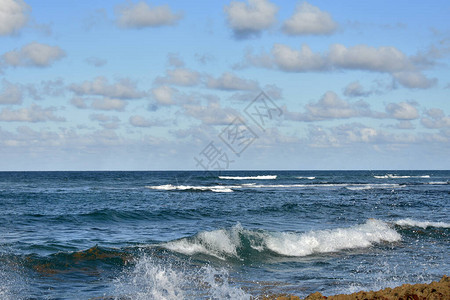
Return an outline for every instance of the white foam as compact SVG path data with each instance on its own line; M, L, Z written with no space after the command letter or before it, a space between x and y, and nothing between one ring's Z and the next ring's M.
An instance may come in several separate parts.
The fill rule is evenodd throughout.
M428 182L425 184L434 185L445 185L449 184L449 181L443 181L441 182Z
M237 248L241 246L239 235L239 232L243 230L242 225L238 224L228 230L222 229L211 231L207 231L201 232L192 238L186 238L169 242L163 245L166 249L188 255L199 254L204 254L216 257L220 259L224 259L231 256L237 257Z
M316 253L321 253L334 252L346 249L363 248L369 247L376 243L384 242L395 242L401 240L401 236L395 230L390 228L386 222L374 219L370 219L364 224L346 228L341 228L330 230L313 231L301 234L295 233L280 233L276 235L269 235L266 241L267 248L281 255L290 256L304 256Z
M116 299L122 299L123 295L126 299L135 299L139 300L154 299L158 300L167 299L172 300L197 298L196 295L202 294L205 298L218 299L250 299L250 295L245 293L243 290L230 284L229 275L226 270L218 270L210 266L206 266L199 269L195 267L179 266L174 265L163 260L156 260L155 258L144 255L136 260L133 268L125 270L123 274L114 280Z
M394 224L404 227L420 227L425 229L428 227L446 228L450 228L450 224L445 222L436 222L422 221L418 221L408 218L406 219L402 219L394 222Z
M280 189L305 188L341 188L345 187L351 190L372 189L378 189L376 188L387 189L398 188L402 186L398 184L379 183L381 184L348 184L344 183L334 184L289 184L266 184L246 183L248 184L232 185L225 185L203 186L177 185L168 184L166 185L150 186L146 186L146 188L158 190L164 190L168 191L175 190L180 190L184 191L189 190L208 191L219 192L232 192L236 189L248 188L259 189L269 188Z
M190 190L208 191L219 192L233 192L232 188L238 188L241 186L223 186L219 185L215 186L197 186L181 185L177 185L167 184L169 185L150 186L146 186L146 188L158 190L164 190L168 191L173 190L183 190L181 191Z
M346 249L361 248L369 247L376 243L385 242L395 242L401 240L401 236L385 222L374 219L369 219L366 223L347 228L340 228L329 230L312 231L305 233L281 232L255 231L247 230L238 224L227 230L223 229L199 233L196 236L169 242L164 245L167 249L187 255L204 254L224 259L231 257L240 258L237 250L243 247L240 236L245 236L250 242L250 247L260 252L269 251L285 256L305 256L317 253L335 252Z
M381 179L398 179L415 178L430 178L430 175L421 175L417 176L401 175L388 174L384 175L377 175L373 176L374 178Z
M344 187L349 190L356 190L354 191L361 190L382 189L392 189L402 187L398 184L352 184Z
M232 180L272 180L277 178L277 175L260 175L258 176L219 176L219 179Z
M301 177L295 177L298 179L307 179L312 180L316 178L316 177L313 176L309 177L305 177L299 176Z

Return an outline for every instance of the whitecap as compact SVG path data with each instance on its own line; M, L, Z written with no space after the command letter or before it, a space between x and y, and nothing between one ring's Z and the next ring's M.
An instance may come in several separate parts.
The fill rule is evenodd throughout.
M395 221L394 224L404 227L420 227L425 229L429 227L444 228L450 228L450 223L442 222L441 222L419 221L408 218L404 219L403 219Z
M273 180L277 178L277 175L260 175L258 176L219 176L219 179L232 180Z
M385 222L374 219L369 219L366 223L346 228L339 228L327 230L319 230L301 233L289 232L280 232L258 231L244 229L240 224L238 224L229 229L223 229L201 232L194 236L166 243L161 246L173 251L187 255L202 254L210 255L223 260L231 257L242 259L239 255L240 251L245 246L242 242L241 237L249 241L251 249L261 252L268 251L284 256L305 256L320 253L336 252L341 250L359 248L367 248L377 243L386 242L395 242L401 240L401 235L394 230Z

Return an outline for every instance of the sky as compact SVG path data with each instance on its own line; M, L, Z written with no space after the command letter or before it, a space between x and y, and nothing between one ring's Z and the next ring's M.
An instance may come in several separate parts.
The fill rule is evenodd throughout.
M0 171L69 170L229 170L246 169L265 170L368 169L450 169L450 22L450 1L286 1L264 0L230 1L120 1L0 0Z

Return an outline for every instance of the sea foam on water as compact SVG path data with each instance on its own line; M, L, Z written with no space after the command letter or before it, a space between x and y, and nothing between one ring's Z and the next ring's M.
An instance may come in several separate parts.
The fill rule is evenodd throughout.
M239 288L232 286L229 282L229 273L225 270L218 270L208 265L200 268L183 264L179 265L174 264L165 259L157 259L146 254L143 254L136 260L134 265L115 280L115 291L116 299L124 299L122 298L137 300L145 299L164 300L209 298L216 299L250 299L250 295Z

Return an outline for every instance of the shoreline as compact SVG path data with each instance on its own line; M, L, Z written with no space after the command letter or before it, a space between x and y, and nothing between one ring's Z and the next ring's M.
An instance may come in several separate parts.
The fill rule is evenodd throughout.
M424 283L412 284L406 284L393 288L387 288L376 291L361 291L350 294L342 294L327 296L325 296L318 292L313 293L304 298L304 300L364 300L376 299L391 300L400 299L409 300L407 299L416 300L443 300L450 299L450 277L445 275L438 281L434 281L428 284ZM301 300L300 297L292 295L273 295L269 296L263 296L262 300Z

